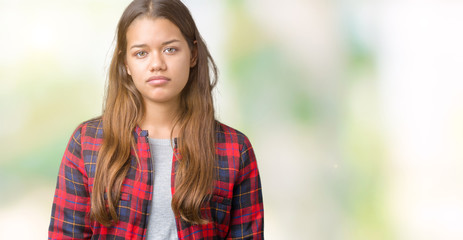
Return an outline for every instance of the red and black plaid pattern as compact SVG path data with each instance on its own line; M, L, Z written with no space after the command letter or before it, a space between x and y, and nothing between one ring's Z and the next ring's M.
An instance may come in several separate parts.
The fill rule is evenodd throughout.
M136 150L141 162L136 161L134 150L131 155L131 167L121 188L121 197L117 209L120 219L116 225L107 227L89 219L90 204L97 157L102 140L102 119L95 119L83 123L74 132L68 144L61 162L52 209L48 239L144 239L148 224L148 219L153 191L153 172L147 132L137 127L133 133L136 140ZM176 218L177 229L179 239L263 239L263 208L261 184L256 161L252 146L245 135L223 124L219 124L217 129L216 148L217 164L216 168L217 174L215 189L209 202L202 210L203 215L210 217L213 221L203 225L192 225ZM175 178L175 170L178 154L173 154L172 183ZM172 184L172 194L176 191ZM176 147L173 153L178 153Z

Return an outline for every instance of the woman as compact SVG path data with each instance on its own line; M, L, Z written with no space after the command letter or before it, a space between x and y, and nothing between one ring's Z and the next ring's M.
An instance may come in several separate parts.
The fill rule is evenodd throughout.
M187 8L179 0L135 0L126 8L118 24L117 42L110 67L104 110L101 117L84 122L73 133L62 159L55 193L48 239L245 239L263 239L263 207L260 178L252 146L245 135L215 120L211 91L216 83L217 73L216 66L205 45Z

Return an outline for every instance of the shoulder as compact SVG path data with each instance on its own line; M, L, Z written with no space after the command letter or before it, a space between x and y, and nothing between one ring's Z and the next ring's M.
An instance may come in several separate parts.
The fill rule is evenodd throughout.
M103 127L102 124L103 122L101 117L98 117L82 122L79 126L82 130L85 136L90 136L97 137L97 135L102 134Z
M238 130L227 125L217 121L216 130L216 140L219 145L236 146L240 151L247 148L251 147L251 144L249 139L245 134Z
M101 117L97 117L83 122L78 125L73 134L74 138L79 140L79 142L83 140L80 139L85 138L87 142L89 139L102 139L103 136L102 131L103 130ZM91 140L89 141L92 142Z
M81 127L86 129L102 129L102 119L101 117L98 117L85 121L80 124Z

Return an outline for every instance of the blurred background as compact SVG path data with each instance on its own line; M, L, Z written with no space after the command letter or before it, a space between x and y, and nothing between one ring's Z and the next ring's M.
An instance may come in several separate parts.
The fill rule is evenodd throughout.
M274 0L185 0L220 69L220 82L215 93L218 119L246 133L254 146L262 179L265 209L265 237L269 239L375 240L391 239L406 240L463 239L463 14L463 1L438 1L289 0L282 2ZM46 239L56 179L61 158L70 136L79 123L101 114L103 95L117 21L130 1L126 0L41 0L0 1L0 239Z

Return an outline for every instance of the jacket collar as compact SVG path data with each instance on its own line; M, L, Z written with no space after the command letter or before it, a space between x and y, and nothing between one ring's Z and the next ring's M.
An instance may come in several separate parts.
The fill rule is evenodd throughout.
M144 137L148 136L148 132L147 130L143 130L138 126L140 125L136 125L135 130L135 134L136 132L137 136Z

